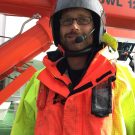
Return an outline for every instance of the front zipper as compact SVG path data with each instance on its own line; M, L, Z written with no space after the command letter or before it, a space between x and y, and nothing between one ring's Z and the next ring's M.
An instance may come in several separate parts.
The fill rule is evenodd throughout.
M68 85L62 80L54 76L55 79L61 82L68 88L70 92L74 90L73 89L72 83L69 83Z

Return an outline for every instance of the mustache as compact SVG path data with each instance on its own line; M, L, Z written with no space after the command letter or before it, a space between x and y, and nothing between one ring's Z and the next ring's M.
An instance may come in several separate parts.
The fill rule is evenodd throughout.
M67 37L73 35L78 36L82 34L80 33L71 31L71 32L65 34L64 37Z

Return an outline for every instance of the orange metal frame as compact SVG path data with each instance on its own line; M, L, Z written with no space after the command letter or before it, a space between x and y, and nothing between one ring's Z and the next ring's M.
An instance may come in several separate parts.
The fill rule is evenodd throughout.
M23 16L30 17L34 14L37 13L41 14L43 16L50 16L54 7L56 0L0 0L0 12L5 13L11 15Z
M17 36L13 39L10 41L6 43L1 46L0 47L0 60L1 62L0 67L0 71L1 77L5 77L4 76L7 71L9 73L16 65L16 67L20 66L41 52L47 50L50 46L51 43L52 45L52 38L50 34L51 33L49 27L49 19L45 17L40 20L39 21L36 26L33 27L24 33Z
M4 89L0 91L0 104L1 104L8 99L11 95L15 93L16 91L17 90L29 80L36 71L37 70L33 67L30 67L28 68L13 81L9 84Z
M127 29L135 30L135 23L134 25L135 19L135 1L133 0L100 0L102 3L106 13L107 21L107 26L112 27Z
M16 68L18 68L24 64L26 62L41 52L47 50L52 42L52 38L51 33L49 26L49 21L48 17L50 17L55 6L56 0L23 0L1 0L0 3L0 12L6 14L10 15L23 16L30 17L34 15L32 14L39 13L42 17L35 26L24 33L15 37L15 38L9 41L0 47L0 79L1 79L13 72ZM107 22L107 31L113 35L117 37L131 38L135 39L135 7L134 0L100 0L101 4L102 3L106 13ZM5 89L0 92L0 104L10 96L29 79L36 70L34 68L30 68L25 71L17 78L8 85Z
M120 28L112 27L107 27L107 32L110 33L112 34L110 35L114 35L112 36L117 37L129 39L135 39L135 30L127 29Z
M27 31L22 34L18 35L14 38L1 46L0 47L0 62L1 60L0 69L0 79L2 79L7 76L15 70L17 69L17 70L25 63L34 57L38 54L49 49L49 48L53 41L52 40L51 32L49 26L49 20L47 17L43 17L38 21L37 25L33 27ZM31 68L31 71L30 69L25 71L17 78L8 85L10 86L8 86L0 92L0 104L10 96L29 79L36 70ZM29 74L28 72L29 70Z

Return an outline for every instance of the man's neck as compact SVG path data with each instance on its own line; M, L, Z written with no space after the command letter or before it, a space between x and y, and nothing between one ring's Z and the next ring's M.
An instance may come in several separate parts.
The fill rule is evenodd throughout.
M88 55L87 57L87 55L85 56L72 57L68 57L67 60L69 67L74 70L79 70L84 68L86 64L87 60Z

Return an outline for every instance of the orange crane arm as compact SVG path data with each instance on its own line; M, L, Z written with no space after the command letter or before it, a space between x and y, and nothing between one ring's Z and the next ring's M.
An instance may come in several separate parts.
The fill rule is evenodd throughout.
M30 60L38 54L42 52L42 51L46 51L50 46L52 43L52 39L51 32L49 26L49 20L47 17L43 17L37 22L36 26L33 27L27 31L22 34L18 35L14 38L1 46L0 47L0 62L1 60L0 69L0 80L7 76L15 70L16 70L20 67L25 63ZM24 71L7 86L2 90L0 92L0 104L7 100L11 95L15 92L23 85L29 80L36 70L32 67L29 67Z
M43 16L48 16L48 18L51 14L54 8L56 1L57 0L0 0L0 12L3 13L10 15L14 15L21 16L31 17L34 14L38 13Z
M106 20L107 26L112 27L127 29L135 30L135 24L134 26L135 18L135 1L133 0L100 0L103 5L104 9L106 13Z
M0 46L0 62L1 60L0 69L0 79L2 79L6 75L10 73L17 67L22 65L43 51L45 51L49 48L52 43L51 30L50 32L49 25L49 19L46 17L45 17L40 20L39 21L36 26L33 27L24 33L17 36L13 39L4 44L5 45Z

